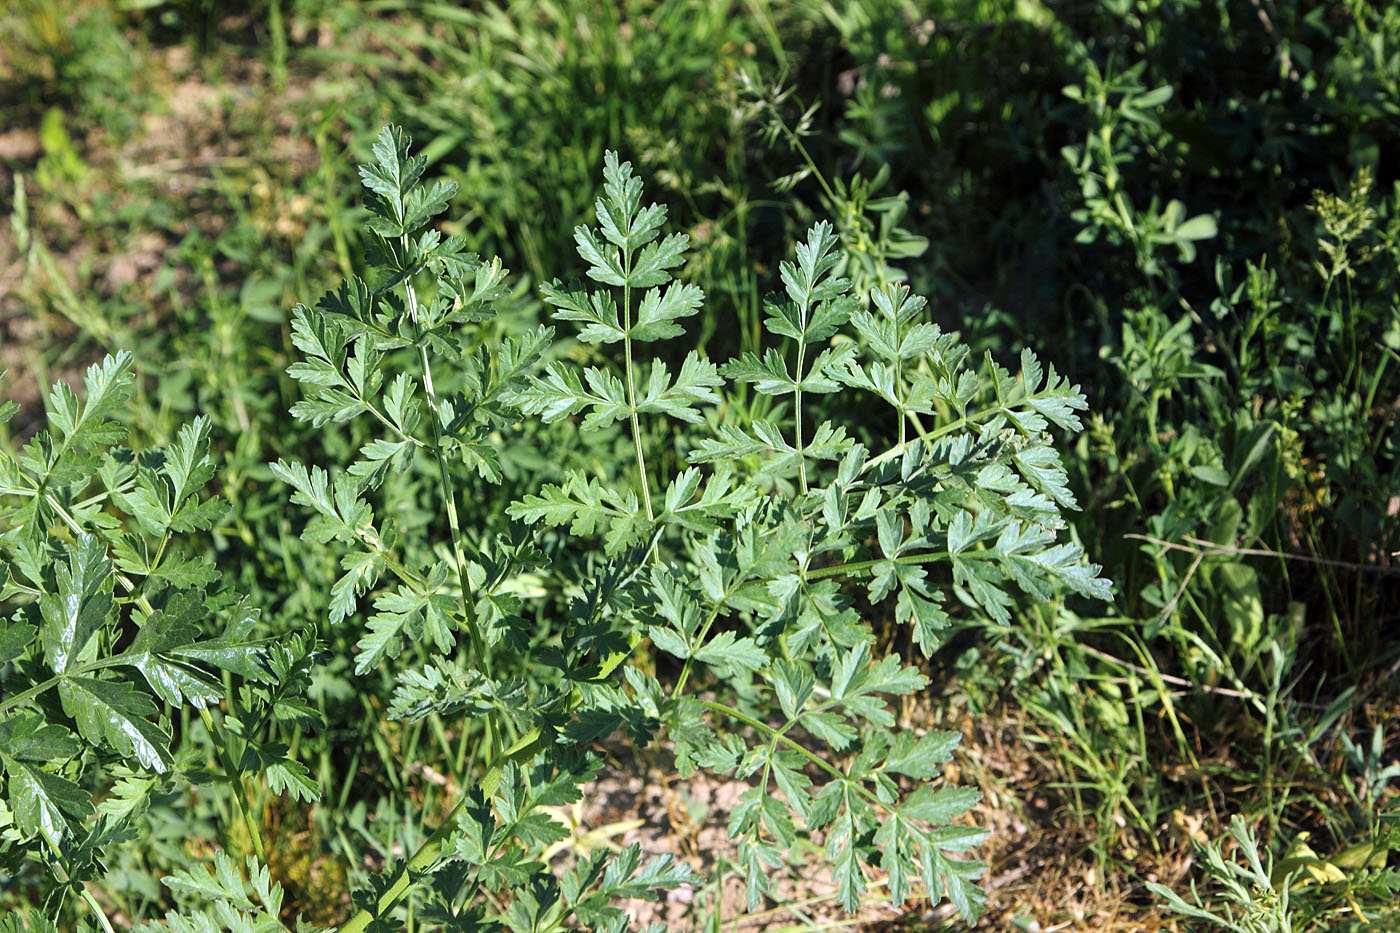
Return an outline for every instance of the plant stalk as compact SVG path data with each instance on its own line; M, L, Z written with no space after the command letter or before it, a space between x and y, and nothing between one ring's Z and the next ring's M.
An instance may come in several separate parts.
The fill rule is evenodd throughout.
M624 285L623 295L625 378L631 431L635 449L639 473L639 479L646 516L649 522L654 521L654 513L649 488L649 483L637 409L634 379L634 367L630 332L632 323L630 297L631 285ZM625 277L630 279L631 256L627 253L626 260Z
M418 318L419 306L415 290L411 282L405 280L405 290L409 315L414 324L428 403L433 455L437 464L442 498L446 507L460 590L460 599L463 616L469 634L469 658L476 663L485 663L487 651L471 607L471 587L456 500L443 449L438 405L427 348L421 339L421 325Z
M456 819L468 802L465 793L438 828L400 868L390 886L378 899L373 909L361 909L343 926L339 928L339 933L363 933L375 919L382 919L413 886L415 874L421 874L436 862L441 855L443 845L455 826ZM523 736L494 762L477 785L485 798L490 799L498 787L506 765L512 762L527 761L545 745L542 729L536 726ZM606 678L626 659L632 649L616 651L603 662L599 677ZM568 699L570 709L581 697L576 687Z
M254 819L246 796L247 789L243 781L241 771L235 767L227 743L227 734L214 723L211 714L207 708L200 708L199 713L202 721L214 742L216 753L233 788L235 801L243 819L256 855L260 862L266 863L266 851L260 831Z
M794 386L794 399L795 433L794 443L798 456L799 480L802 494L806 495L809 490L805 465L805 443L803 435L803 413L801 384L804 374L806 342L804 338L798 342L796 366L796 382ZM805 331L807 320L804 312L802 323Z

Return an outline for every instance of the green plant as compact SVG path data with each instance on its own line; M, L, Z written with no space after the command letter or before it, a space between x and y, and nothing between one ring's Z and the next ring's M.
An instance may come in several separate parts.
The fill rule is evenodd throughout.
M563 831L537 810L573 798L596 766L589 744L620 729L640 747L664 737L683 777L699 766L758 780L730 819L752 904L763 896L767 871L806 833L821 832L848 911L859 904L867 862L890 873L890 899L900 903L919 882L931 897L946 893L969 918L975 910L977 865L947 858L980 842L982 831L950 824L977 794L928 784L958 737L896 733L883 695L911 693L926 681L892 657L873 657L871 627L842 581L860 585L870 606L888 605L930 650L947 620L942 588L956 584L975 608L1005 621L1012 603L1008 582L1037 597L1063 586L1102 599L1109 591L1073 545L1054 543L1062 507L1073 507L1047 429L1076 429L1083 398L1027 353L1016 376L989 362L979 373L952 339L920 319L922 301L896 286L874 292L867 312L832 271L838 259L834 231L819 223L781 271L785 290L767 300L767 329L790 344L716 366L692 351L673 370L659 357L643 365L641 345L680 336L704 293L669 274L684 259L685 235L660 235L665 208L642 205L642 181L610 154L595 229L580 226L574 237L595 286L554 281L542 293L587 344L621 344L620 362L580 368L559 360L528 374L553 337L549 328L466 354L504 289L501 266L462 253L460 241L422 229L452 194L446 183L420 184L424 162L394 129L384 132L367 167L377 279L352 281L295 317L296 341L309 357L292 368L311 393L294 411L309 420L372 418L383 428L343 473L283 462L275 469L317 513L304 536L349 546L331 612L338 624L385 573L356 665L363 674L399 655L408 637L431 644L426 663L399 670L392 715L409 719L472 710L485 724L490 764L475 788L347 929L361 929L414 888L434 897L421 872L459 878L438 910L476 910L475 892L498 889L512 929L554 928L572 914L583 922L621 922L607 898L691 882L691 873L663 860L635 877L636 857L601 854L561 877L531 859ZM517 522L570 529L548 563L524 526L487 534L457 508L464 466L481 482L499 482L491 438L519 429L509 405L553 423L581 413L585 432L624 431L631 463L596 477L575 469L509 507ZM897 408L935 419L919 436L871 455L833 422L806 423L808 397L863 386ZM407 543L408 530L378 519L369 498L392 474L413 470L416 458L437 478L438 519L414 534L446 535L435 549ZM781 401L786 421L720 422L727 376ZM532 637L510 581L547 570L548 624ZM646 421L669 419L690 464L661 474ZM627 662L645 639L681 665L668 685ZM850 319L864 343L831 342ZM493 675L509 647L516 677ZM708 437L688 441L690 426L709 422Z
M1146 886L1175 912L1205 924L1200 930L1230 930L1236 933L1290 933L1295 929L1315 929L1325 920L1329 929L1395 929L1395 897L1400 891L1400 872L1386 868L1386 860L1397 836L1393 827L1372 839L1322 859L1307 844L1308 833L1301 833L1279 859L1262 847L1242 816L1233 816L1227 833L1236 850L1230 854L1223 840L1198 846L1206 873L1214 883L1209 894L1203 894L1192 880L1187 899L1162 884L1150 882Z
M1289 874L1282 878L1277 878L1273 857L1266 851L1261 854L1258 842L1242 818L1237 815L1230 820L1229 835L1239 847L1240 861L1227 859L1219 843L1201 846L1207 872L1220 887L1223 898L1231 907L1216 911L1207 910L1193 880L1190 889L1190 901L1184 899L1162 884L1148 882L1148 888L1167 903L1175 912L1210 924L1210 928L1229 930L1235 933L1291 933L1293 927L1290 905Z
M1070 590L992 619L946 559L924 566L951 619L944 629L908 586L874 603L854 573L829 578L876 634L874 654L899 651L977 718L1028 725L1013 746L1043 781L1007 787L1009 798L1051 800L1059 842L1092 850L1109 891L1146 859L1178 860L1185 845L1159 829L1179 812L1206 817L1206 835L1224 836L1218 813L1260 813L1262 844L1280 854L1303 831L1337 842L1380 838L1396 735L1372 731L1393 706L1397 433L1395 416L1397 197L1381 154L1395 143L1400 8L1181 0L1062 4L875 0L781 5L758 0L508 3L469 9L399 0L369 6L276 0L214 15L211 4L24 0L0 15L13 54L0 64L12 233L0 233L0 348L20 401L123 346L135 349L133 391L117 413L135 461L176 444L183 425L204 416L222 511L210 528L173 536L218 566L221 582L260 609L255 640L281 642L319 623L321 649L296 688L324 731L268 721L254 741L283 743L323 796L312 806L245 773L246 820L215 748L243 758L234 724L211 702L217 742L191 707L169 714L170 753L201 765L160 782L87 889L117 925L199 900L158 882L224 848L238 871L261 837L284 915L329 924L435 832L441 819L534 721L446 709L390 718L405 672L427 670L456 623L439 618L461 589L456 548L504 583L485 597L502 616L481 667L538 700L568 681L535 658L563 648L583 580L651 545L613 629L659 627L628 659L671 691L677 684L781 729L761 672L719 672L695 653L719 632L767 649L777 627L755 609L721 612L702 641L649 617L656 565L693 590L692 532L666 518L665 493L693 465L702 485L728 467L730 505L790 503L840 477L824 422L874 454L934 433L962 415L926 391L925 324L941 323L961 365L1034 347L1097 401L1063 463L1080 506L1059 534L1103 559L1120 598L1099 611ZM518 416L537 369L505 391L473 455L445 429L443 459L423 448L364 487L389 555L439 589L419 612L387 568L341 621L325 624L326 600L357 548L306 539L269 461L347 466L385 430L378 418L294 422L292 298L366 269L349 149L365 160L384 120L409 124L433 170L460 185L435 229L513 268L491 317L442 330L458 347L431 359L438 405L477 398L456 349L489 362L504 340L530 339L574 226L592 222L594 176L607 148L622 148L691 241L673 274L706 290L681 339L633 340L630 379L624 346L561 330L541 353L561 379L621 389L626 416L609 424L591 400L573 416ZM763 289L796 238L821 217L831 218L852 318L811 342L767 333ZM690 379L697 424L645 406L654 359ZM670 723L659 722L649 747L610 735L601 746L654 775L676 770ZM39 861L2 875L0 913L60 897ZM1294 925L1346 922L1332 901L1366 889L1334 882L1294 890ZM89 751L60 771L101 798L123 767ZM521 510L573 508L598 492L594 533ZM10 452L43 423L42 405L30 402L0 433ZM723 877L741 868L731 852L697 896L718 924ZM850 626L810 612L794 625L848 648ZM0 701L27 688L35 654L0 670ZM884 558L878 524L851 530L856 562ZM621 329L647 289L595 285L612 290ZM423 372L408 346L384 350L386 372ZM409 928L433 924L415 887L398 914ZM592 854L552 845L537 856L559 871ZM86 903L63 893L60 928L92 918ZM846 768L848 763L796 725L785 734ZM802 838L774 880L808 871ZM941 702L911 695L898 701L916 720ZM424 305L441 289L428 271L413 278ZM443 487L455 490L460 536L449 523ZM105 631L120 655L134 622ZM119 619L139 616L118 586ZM732 535L736 517L701 516ZM767 362L775 349L794 385Z
M113 419L131 394L131 355L123 352L94 365L85 374L83 400L60 381L48 398L48 428L35 434L17 455L0 454L0 554L0 598L15 608L1 628L0 762L6 775L4 857L11 873L30 862L60 886L50 891L52 916L59 917L69 891L84 901L103 930L113 927L92 885L105 874L104 860L141 834L146 809L154 798L221 781L258 860L266 853L253 816L248 781L261 777L270 791L310 800L319 794L304 768L275 737L280 722L316 723L300 700L313 643L300 637L269 647L255 634L258 614L248 601L222 585L221 573L190 538L215 523L224 505L203 491L215 472L209 453L209 420L198 417L167 447L136 452L118 447L126 432ZM0 419L9 420L17 406L5 405ZM195 723L203 724L204 738L194 739Z
M19 0L0 15L0 26L8 37L6 62L0 64L0 84L5 90L3 106L7 120L42 112L59 99L75 113L119 137L131 133L139 123L138 113L151 104L151 88L136 62L143 44L117 27L121 13L108 5L71 0Z
M541 291L586 344L622 344L621 363L578 368L559 359L533 372L554 337L550 327L489 344L479 340L505 292L505 271L428 226L453 194L450 182L423 183L424 162L398 128L385 130L362 173L372 216L364 232L375 277L351 280L293 316L293 340L306 356L289 371L308 391L292 413L313 426L368 418L379 427L345 471L279 460L273 469L316 514L301 534L311 544L341 543L343 576L331 589L330 626L349 624L364 598L376 608L355 648L358 677L389 666L396 684L388 717L409 722L470 716L481 768L447 815L389 880L366 890L345 930L364 930L407 898L429 917L539 931L574 922L617 930L626 917L612 902L699 882L693 870L664 856L643 865L638 847L580 856L558 869L541 859L567 833L550 809L574 800L601 764L593 743L619 730L640 748L664 739L682 777L701 767L752 781L730 820L751 905L766 894L768 871L819 833L846 911L859 907L869 866L884 871L894 904L921 890L975 916L981 865L949 857L979 844L986 832L957 823L977 792L933 783L960 736L897 731L886 698L919 690L927 679L892 656L874 655L870 614L892 612L929 652L950 620L944 589L956 586L969 608L1005 623L1015 602L1007 584L1040 599L1061 588L1103 599L1110 591L1076 546L1054 540L1072 501L1048 429L1078 429L1084 398L1026 352L1015 376L990 361L975 370L955 340L922 319L923 302L901 285L877 287L862 304L839 277L836 233L819 223L782 268L783 291L765 299L767 330L789 344L715 366L692 350L673 373L660 356L643 365L641 346L679 336L704 299L698 286L671 280L688 238L661 234L665 208L642 205L642 182L610 152L594 229L579 227L575 240L595 287L555 281ZM211 528L223 509L200 493L214 475L202 416L166 448L133 454L114 447L124 433L109 420L130 391L126 353L89 370L82 402L60 382L50 398L49 423L4 469L6 590L16 609L5 631L4 759L14 828L7 843L66 883L101 879L101 851L138 837L142 802L174 780L199 782L192 746L170 751L170 717L193 706L238 812L251 857L247 883L231 859L165 879L186 909L167 915L162 928L202 930L221 917L263 925L280 911L282 892L260 864L267 852L250 800L265 793L311 799L325 790L277 739L278 723L318 726L323 717L303 700L314 647L306 637L266 644L254 637L256 611L219 588L220 573L183 536ZM577 469L514 500L505 519L461 511L473 488L503 483L502 436L522 429L519 412L556 423L583 412L582 430L623 432L631 461L593 477ZM808 424L809 401L846 384L893 406L899 436L874 455L830 420ZM726 376L774 399L782 419L725 420ZM421 472L426 482L405 487L437 506L376 519L372 497L394 503L398 482ZM664 420L678 428L688 466L655 456L644 421ZM645 644L680 664L666 683L628 662ZM518 586L527 573L544 579L533 608ZM111 924L96 892L78 888L100 925ZM145 676L150 694L112 675L127 668ZM90 794L108 795L94 820ZM849 321L858 339L833 340ZM246 682L218 681L212 665Z
M1142 84L1146 61L1118 70L1111 64L1102 70L1088 55L1084 57L1084 83L1065 86L1064 95L1087 108L1089 115L1084 127L1086 138L1082 144L1064 147L1063 154L1079 182L1084 206L1073 213L1073 219L1083 226L1076 241L1089 244L1104 238L1111 246L1126 244L1133 250L1135 266L1151 281L1162 278L1174 287L1174 276L1156 257L1159 250L1175 246L1180 262L1191 262L1196 256L1196 243L1217 236L1217 222L1208 213L1186 218L1186 206L1179 200L1170 200L1164 207L1154 195L1145 209L1135 206L1118 167L1138 156L1136 134L1118 132L1126 128L1160 129L1155 111L1172 98L1173 88L1169 85L1148 89ZM1124 144L1124 135L1133 142Z
M625 145L667 190L667 197L685 213L684 225L705 225L688 262L708 263L711 251L747 238L746 158L734 112L736 65L784 56L767 3L752 3L738 16L731 0L603 3L596 0L564 0L546 5L518 0L479 10L436 6L424 11L413 0L392 0L366 23L366 32L378 43L403 52L403 73L387 86L384 105L364 116L366 145L388 112L416 135L430 164L460 187L455 201L462 216L456 227L474 249L499 256L529 282L544 283L555 274L556 257L569 248L572 230L591 209L591 180L606 147ZM732 261L722 267L725 274L743 275Z
M917 259L929 248L928 240L911 232L904 224L910 199L906 191L890 197L873 197L888 183L891 173L888 163L881 164L872 179L856 174L847 181L839 177L828 179L803 140L816 134L813 125L819 106L805 107L797 118L789 123L783 109L793 97L793 88L785 88L779 83L768 87L746 71L739 76L745 119L759 128L759 135L771 147L782 141L802 159L802 167L775 180L774 189L787 192L809 177L815 179L820 189L822 209L833 218L841 243L841 256L833 272L850 279L856 296L865 295L890 283L907 281L908 274L894 262Z

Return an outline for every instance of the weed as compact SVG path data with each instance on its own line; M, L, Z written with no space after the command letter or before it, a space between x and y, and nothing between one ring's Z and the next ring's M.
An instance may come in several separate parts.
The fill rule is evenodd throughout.
M955 585L990 616L1008 622L1013 591L1042 599L1062 587L1102 600L1110 591L1076 546L1055 541L1073 504L1049 429L1077 430L1085 399L1027 351L1016 375L991 362L971 368L966 349L923 319L924 301L897 284L858 293L834 272L840 256L832 227L818 223L782 269L783 291L765 299L766 329L789 344L715 366L692 350L673 373L662 359L641 360L644 345L681 336L705 298L698 286L672 280L689 238L662 232L666 209L642 204L642 181L609 152L595 228L579 226L574 237L596 288L554 280L541 293L587 345L621 344L621 366L537 365L555 336L548 326L494 343L480 339L506 291L504 269L428 226L452 198L451 182L422 180L426 162L392 126L361 170L373 215L364 229L374 277L354 277L293 317L292 340L306 357L288 371L308 390L291 414L314 425L369 419L379 428L344 471L279 459L272 469L315 514L300 534L311 545L339 544L343 574L331 589L329 624L343 627L366 599L376 608L355 648L355 675L394 668L393 721L471 716L485 768L434 831L342 929L362 930L415 891L442 917L480 917L487 904L507 905L495 919L516 931L555 929L570 920L619 929L627 917L611 902L700 883L693 871L664 855L643 865L638 847L585 855L560 876L539 855L569 835L551 809L574 800L599 765L592 743L619 730L641 747L665 735L683 777L700 767L754 781L730 819L751 908L763 900L769 871L796 852L825 854L848 912L866 891L865 866L880 866L896 905L916 890L950 899L967 920L977 913L979 864L954 859L986 836L954 821L978 798L971 790L933 784L958 735L895 733L886 698L919 690L927 679L891 656L872 657L872 632L840 585L859 584L872 605L889 601L925 652L934 650L949 619L944 588ZM262 867L268 856L246 781L257 775L269 793L313 800L325 792L284 743L260 737L276 723L325 724L304 698L317 651L309 637L268 643L253 638L256 611L219 587L220 573L175 537L211 527L222 507L197 493L212 477L207 419L199 418L167 449L138 454L108 448L122 437L108 419L126 397L130 357L123 354L89 370L84 403L60 383L49 401L50 426L5 464L4 492L20 501L9 514L7 594L21 602L3 641L29 685L5 701L4 759L18 841L60 881L85 881L103 850L120 844L158 781L184 778L154 703L198 709L249 836L249 890L229 859L166 879L173 892L203 892L203 906L165 925L190 930L230 906L253 924L279 914L281 891ZM463 510L470 490L505 480L500 437L520 430L517 411L551 424L583 413L580 431L625 430L631 461L592 477L580 469L515 500L496 529ZM714 435L686 442L688 465L667 476L648 455L644 419L699 427L722 410L727 377L783 401L791 421L712 422ZM894 407L901 440L874 454L829 420L809 424L807 399L846 385ZM91 824L91 793L62 773L86 746L112 756L132 773L116 786L120 807ZM435 507L423 514L375 510L370 498L415 474ZM643 640L682 663L670 685L627 662ZM542 629L531 633L518 583L525 573L543 577ZM151 695L108 673L123 668L145 676ZM551 562L542 528L568 527ZM217 637L202 636L213 614L233 608ZM83 888L94 917L109 925L103 906ZM211 668L237 675L245 685L219 684ZM89 785L101 772L82 768L72 775ZM832 343L849 322L858 339ZM824 849L797 846L817 834ZM62 709L40 703L56 690Z

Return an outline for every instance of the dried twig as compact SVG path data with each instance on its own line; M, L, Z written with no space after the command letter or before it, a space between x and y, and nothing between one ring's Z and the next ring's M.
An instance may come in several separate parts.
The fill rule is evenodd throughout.
M1145 541L1170 550L1182 551L1203 556L1254 556L1309 563L1321 566L1333 567L1385 574L1400 574L1400 568L1281 552L1268 549L1248 548L1220 544L1189 536L1185 538L1186 544L1179 543L1140 534L1130 533L1123 538Z

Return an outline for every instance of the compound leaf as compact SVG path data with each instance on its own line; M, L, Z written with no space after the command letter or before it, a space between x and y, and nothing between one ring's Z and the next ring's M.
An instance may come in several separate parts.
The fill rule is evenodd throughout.
M133 758L146 768L162 773L167 770L172 761L168 748L169 737L146 718L157 710L149 698L127 683L82 676L67 676L59 680L58 688L64 711L73 718L81 735L89 742L100 747L110 747L125 758Z
M56 568L57 593L44 593L39 602L43 621L42 632L46 662L55 673L63 674L79 660L89 658L96 647L89 644L114 607L112 595L112 565L99 538L85 534L79 536L76 547L65 545L68 561Z

